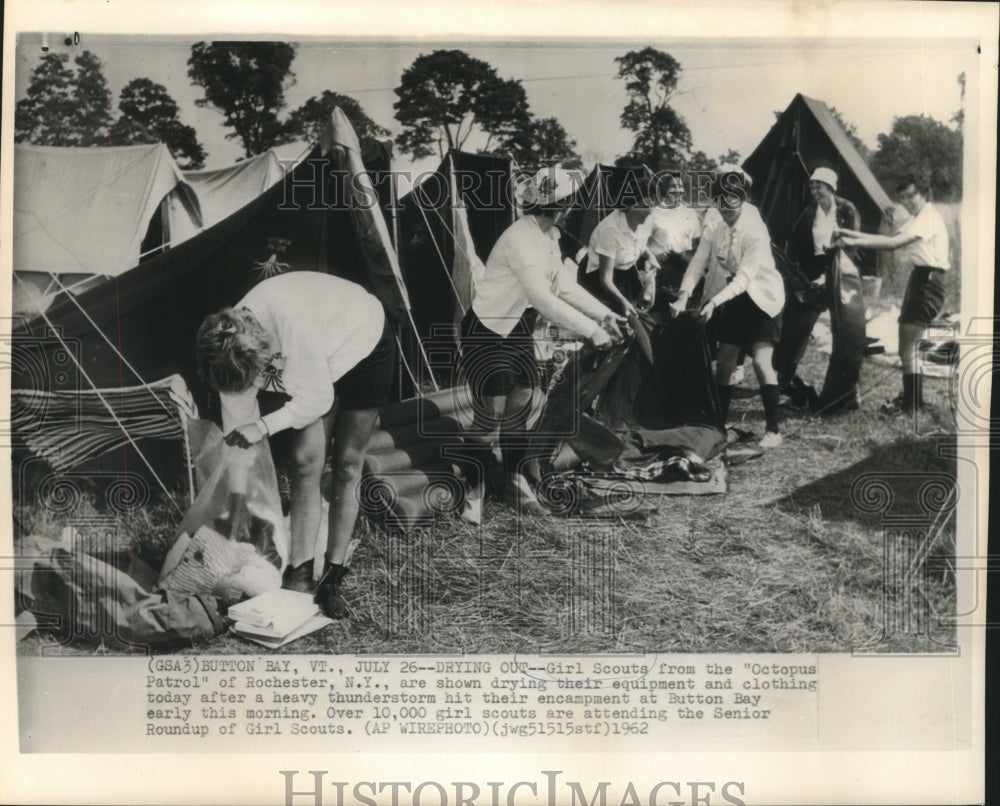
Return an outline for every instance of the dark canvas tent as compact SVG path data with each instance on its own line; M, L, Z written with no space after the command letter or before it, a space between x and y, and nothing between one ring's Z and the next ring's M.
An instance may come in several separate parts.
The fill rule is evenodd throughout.
M811 171L820 166L831 167L838 175L837 194L856 204L861 220L861 229L870 232L884 231L887 224L885 211L893 204L825 103L798 94L743 165L753 179L752 195L768 227L776 251L786 250L796 220L811 200L808 187ZM876 252L861 253L857 268L850 260L836 260L828 278L834 347L822 393L813 406L827 414L856 406L857 383L865 342L865 316L859 268L873 270ZM778 351L794 353L804 347L809 328L795 327L796 320L806 315L802 306L786 305L783 339ZM802 290L803 281L798 270L779 253L778 264L786 279L786 291L789 297Z
M199 324L208 313L238 301L255 283L275 272L301 270L331 272L363 284L380 298L402 332L410 327L408 298L381 209L372 203L375 194L361 159L359 141L345 116L336 109L318 147L278 184L210 229L78 296L58 298L47 313L15 328L12 381L14 390L68 391L132 386L178 374L187 382L203 415L211 397L195 374L194 339ZM45 429L53 424L36 420L31 427Z
M418 329L423 337L429 337L433 325L459 322L471 303L473 278L482 268L499 236L515 219L513 183L514 166L509 158L456 151L449 152L436 170L399 201L400 255Z
M781 248L788 242L795 221L810 199L808 185L811 172L818 166L831 167L839 176L837 193L855 204L860 214L862 230L879 233L884 223L884 211L893 204L825 103L797 94L761 142L742 164L753 179L753 199L767 224L773 242Z

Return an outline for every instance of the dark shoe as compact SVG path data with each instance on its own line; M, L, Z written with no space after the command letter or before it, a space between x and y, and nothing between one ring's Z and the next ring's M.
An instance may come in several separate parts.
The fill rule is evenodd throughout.
M344 619L350 615L350 609L340 590L344 578L348 573L349 569L342 565L326 562L323 575L315 589L313 598L325 615L334 619Z
M298 592L311 593L315 587L313 578L314 568L314 560L309 560L304 563L296 567L288 566L283 573L282 582L282 588Z
M904 395L900 394L895 398L885 403L880 409L881 414L888 417L895 417L903 415L911 415L917 410L911 401L906 401Z

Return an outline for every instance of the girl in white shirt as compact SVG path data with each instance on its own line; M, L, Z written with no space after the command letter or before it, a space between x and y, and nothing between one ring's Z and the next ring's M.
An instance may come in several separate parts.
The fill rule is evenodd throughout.
M534 391L538 386L532 332L537 311L566 335L587 339L597 347L610 344L612 334L620 337L619 317L577 285L575 271L562 263L557 224L564 218L575 189L571 176L559 167L542 168L529 185L523 216L503 232L488 257L483 278L476 285L472 304L462 324L462 366L475 403L474 439L478 439L484 458L493 430L499 428L499 441L506 478L505 496L522 514L547 515L547 510L537 501L523 472L527 436L525 428L538 411ZM470 522L479 523L484 484L481 464L470 472L470 486L463 515Z
M785 299L784 282L774 263L768 231L757 209L746 201L751 180L740 168L722 168L713 189L721 218L707 227L682 282L678 299L671 307L675 314L683 312L698 281L706 276L701 317L708 322L715 315L719 347L716 364L716 374L723 419L727 416L732 387L732 375L742 348L749 349L760 388L766 423L766 433L759 443L764 449L781 445L778 417L779 394L773 360L774 348L780 339L782 311Z
M637 303L646 309L655 302L655 277L660 265L649 248L655 222L651 214L652 195L647 181L632 174L631 186L626 185L619 200L627 206L609 214L598 223L590 237L583 283L585 288L597 298L616 307L627 316L635 315Z
M220 395L226 443L245 448L286 429L294 429L291 456L291 553L282 586L298 591L314 591L315 600L329 617L342 618L350 612L339 590L347 570L344 561L359 509L358 489L365 451L379 408L388 403L396 361L395 343L381 302L357 284L329 274L302 271L278 275L259 283L233 308L226 308L205 318L197 335L197 361L200 374ZM325 567L317 587L313 588L313 555L320 524L321 506L320 482L331 434L333 480ZM260 389L274 390L289 397L282 407L261 418L257 398Z
M840 244L882 250L899 250L911 270L899 317L899 351L903 374L903 390L901 395L885 404L882 409L883 413L893 415L918 411L923 406L922 381L917 362L917 346L926 329L941 312L946 297L944 275L950 268L948 231L943 219L927 198L929 188L926 182L913 176L904 176L897 184L897 199L911 216L896 233L889 235L869 234L843 229L838 232Z

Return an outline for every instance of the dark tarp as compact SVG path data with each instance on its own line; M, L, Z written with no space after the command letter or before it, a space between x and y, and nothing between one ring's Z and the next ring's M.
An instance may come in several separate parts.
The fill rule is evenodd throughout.
M634 335L627 344L600 351L586 346L574 354L553 383L537 428L538 443L547 450L533 449L536 454L550 451L552 445L564 440L582 457L591 445L576 446L573 440L581 435L605 452L606 442L595 437L581 420L581 413L592 407L595 420L626 439L657 445L657 452L664 456L690 452L705 460L717 454L725 444L720 411L703 324L692 315L658 321L644 314L630 320Z
M864 301L860 272L843 250L838 250L830 268L827 272L827 285L830 290L830 306L832 341L832 351L817 409L822 413L829 414L858 407L857 388L866 342L866 327Z
M862 231L879 232L883 225L885 208L893 206L889 198L825 103L797 94L761 142L742 164L753 180L752 197L768 227L773 242L783 248L790 238L793 226L804 207L811 201L808 187L811 171L820 166L832 168L838 175L837 194L853 202L859 211ZM867 259L875 260L870 252Z

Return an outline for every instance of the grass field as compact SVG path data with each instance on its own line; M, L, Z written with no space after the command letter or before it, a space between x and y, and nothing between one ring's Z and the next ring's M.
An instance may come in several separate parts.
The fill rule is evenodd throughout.
M647 523L518 520L511 509L497 503L487 505L483 527L473 528L452 516L441 517L432 529L404 537L389 536L363 519L356 533L361 539L345 589L355 616L291 645L288 651L314 653L583 651L736 652L842 652L861 648L882 637L880 648L902 651L939 651L954 640L952 630L938 621L954 612L954 513L937 525L929 552L935 571L906 579L884 570L911 564L924 548L913 536L894 539L884 530L876 498L851 487L871 473L888 480L895 513L918 514L919 487L927 472L954 477L955 462L940 455L954 440L945 380L928 379L925 393L930 405L915 434L913 418L884 419L877 407L897 391L900 370L865 362L860 411L823 419L784 409L784 444L761 457L729 469L729 492L722 496L649 498L660 508ZM172 541L179 516L162 503L134 512L120 530L128 550L157 567ZM734 402L729 423L764 432L756 386L751 381ZM57 536L64 522L35 508L18 514L23 534ZM180 651L222 653L257 653L260 647L225 634L213 641ZM56 637L35 635L21 643L21 652L95 652L93 647L60 648ZM826 358L811 347L801 371L806 380L821 385Z

